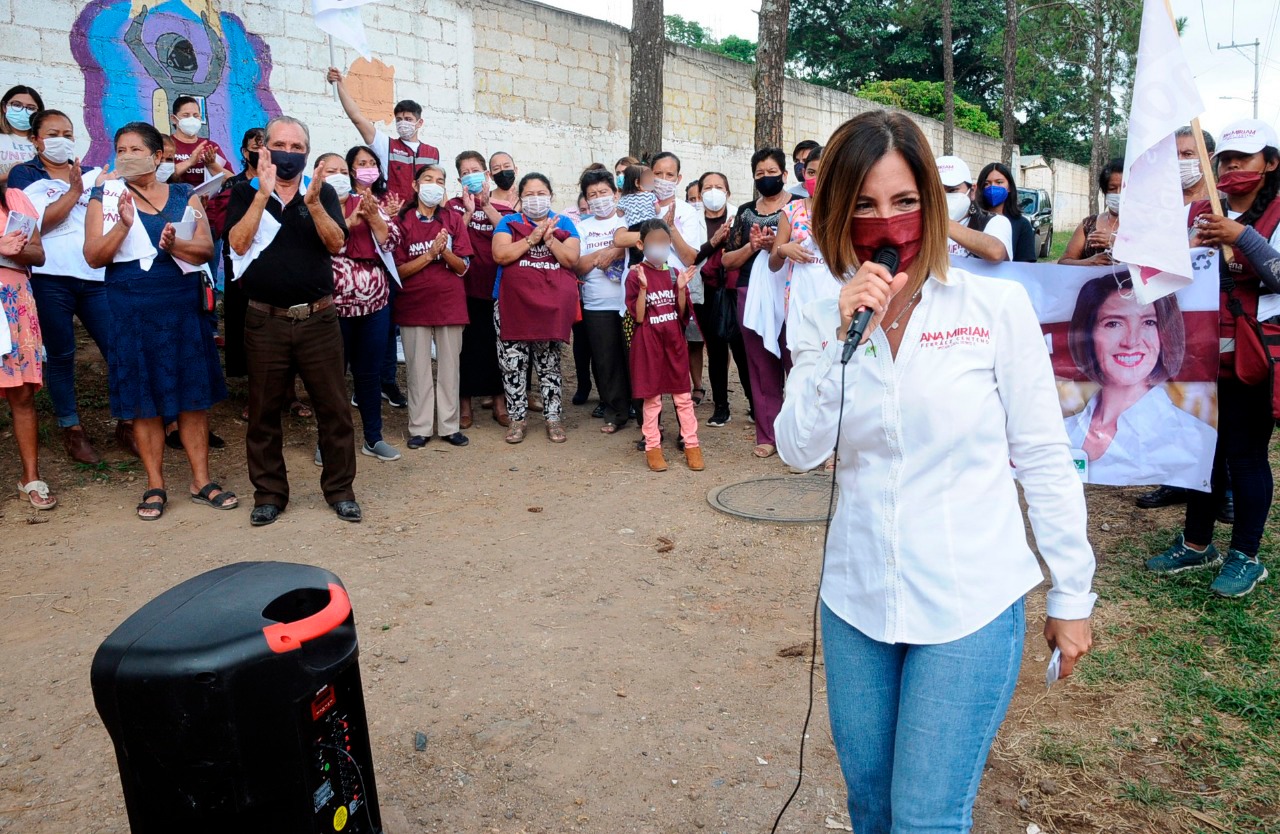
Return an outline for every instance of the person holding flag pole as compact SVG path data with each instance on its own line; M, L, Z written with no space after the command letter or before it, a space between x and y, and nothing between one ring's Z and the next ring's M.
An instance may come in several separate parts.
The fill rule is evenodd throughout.
M1274 423L1271 384L1247 385L1236 372L1235 332L1249 323L1237 320L1237 311L1256 319L1266 317L1259 299L1263 291L1280 292L1280 253L1275 246L1280 217L1280 155L1274 129L1258 120L1237 121L1224 132L1216 154L1219 188L1229 197L1225 217L1197 116L1205 110L1179 42L1172 11L1167 1L1145 0L1144 4L1120 203L1120 223L1113 251L1117 261L1129 264L1134 294L1139 302L1147 305L1192 283L1190 252L1183 229L1184 208L1176 142L1177 129L1190 122L1210 199L1191 205L1191 245L1221 248L1220 342L1222 350L1218 383L1218 430L1210 492L1193 492L1188 500L1184 529L1166 551L1146 561L1152 572L1167 573L1222 566L1210 589L1220 596L1243 597L1269 575L1257 556L1274 486L1267 453ZM1212 544L1214 521L1228 486L1234 491L1235 515L1230 547L1224 559Z

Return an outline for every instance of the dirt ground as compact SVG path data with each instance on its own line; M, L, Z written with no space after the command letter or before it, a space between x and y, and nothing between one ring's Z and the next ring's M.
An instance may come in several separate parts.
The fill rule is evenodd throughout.
M821 550L821 526L773 526L730 518L707 506L708 489L749 477L786 472L782 462L751 457L752 433L735 395L735 419L727 428L702 428L707 471L689 472L668 442L669 473L651 474L634 446L637 430L604 437L586 407L566 406L567 445L550 445L535 414L525 444L510 448L487 411L481 411L468 448L454 449L438 441L391 464L360 456L356 490L366 518L359 526L338 521L319 495L311 424L286 418L293 502L277 524L253 530L237 398L215 408L215 426L229 447L213 453L213 477L242 496L244 508L224 513L181 500L189 478L179 454L169 451L170 508L158 523L141 523L132 514L143 488L134 470L95 474L66 463L56 435L45 444L44 473L62 500L55 512L36 514L9 488L0 504L0 831L28 834L128 831L112 746L92 704L88 668L98 644L124 619L159 592L210 568L241 560L285 560L321 565L343 577L356 612L379 795L386 832L767 832L793 784L807 689L806 658L779 656L780 650L807 642ZM981 789L975 832L1025 832L1042 800L1020 750L1032 744L1046 721L1068 724L1096 719L1097 701L1072 682L1044 693L1043 593L1032 594L1022 683ZM843 787L833 752L820 673L804 785L780 830L813 832L847 826ZM84 418L100 449L113 461L128 460L111 439L102 396ZM1 432L0 473L11 485L19 471L12 437ZM387 408L387 437L403 448L404 412ZM82 391L100 387L101 367L85 367ZM1117 501L1094 521L1132 515ZM414 749L418 731L428 738L425 751ZM660 536L675 544L659 553Z

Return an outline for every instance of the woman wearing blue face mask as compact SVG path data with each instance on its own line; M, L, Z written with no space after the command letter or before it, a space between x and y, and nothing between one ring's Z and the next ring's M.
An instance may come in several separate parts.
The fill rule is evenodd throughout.
M491 252L494 229L504 216L514 211L510 206L494 198L494 181L486 171L486 160L480 152L468 149L456 157L455 164L462 188L461 195L449 201L445 207L459 213L466 224L473 254L464 278L469 323L464 328L461 358L460 379L461 408L460 427L465 430L474 424L473 398L489 402L494 420L504 427L509 425L498 358L499 344L493 322L493 289L498 269Z
M33 159L36 155L34 143L30 140L31 118L39 111L44 109L43 100L35 89L21 84L9 89L0 99L0 181L5 181L11 168L15 165Z
M981 171L976 184L976 200L979 208L994 214L1001 214L1009 220L1012 228L1012 261L1033 263L1037 261L1035 249L1035 232L1029 221L1021 213L1017 188L1012 172L1004 164L996 162L986 165Z

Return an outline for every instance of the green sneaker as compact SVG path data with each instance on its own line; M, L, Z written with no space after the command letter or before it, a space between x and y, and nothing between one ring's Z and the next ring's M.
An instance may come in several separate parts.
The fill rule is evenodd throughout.
M1236 550L1229 550L1227 557L1217 577L1211 585L1211 590L1220 596L1232 598L1239 598L1248 594L1262 581L1268 577L1268 570L1255 558L1251 558Z
M1185 544L1183 534L1179 533L1174 542L1166 551L1148 560L1145 565L1148 570L1159 573L1174 574L1189 570L1208 567L1215 567L1221 564L1223 560L1213 544L1209 544L1204 551L1198 552L1188 548Z

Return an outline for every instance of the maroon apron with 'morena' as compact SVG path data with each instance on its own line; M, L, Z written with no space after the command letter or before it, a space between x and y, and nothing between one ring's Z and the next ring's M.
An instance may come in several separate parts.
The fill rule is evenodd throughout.
M498 299L500 323L500 338L504 341L552 341L567 342L579 311L579 291L577 279L573 272L562 266L546 244L533 245L516 263L503 267ZM535 226L522 222L513 222L508 225L514 242L522 240L533 232ZM570 236L568 232L555 227L551 232L562 242Z
M447 202L446 207L456 212L463 218L467 225L473 252L469 268L465 276L466 293L469 298L492 300L494 287L496 282L497 266L492 254L492 240L494 232L494 227L483 208L477 207L469 217L460 196ZM502 216L514 213L513 209L503 204L494 202L493 207Z

